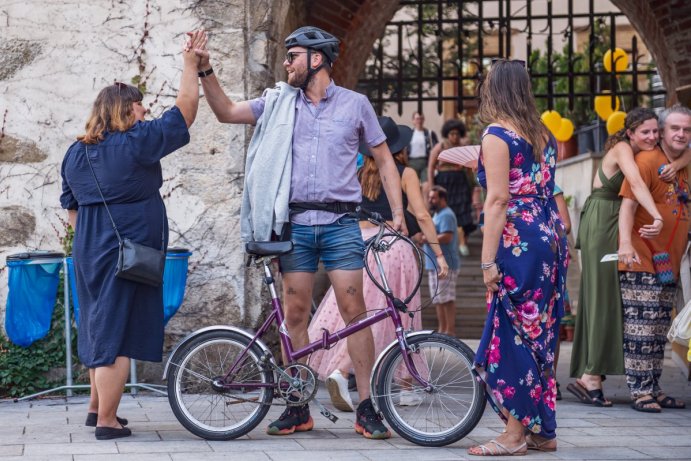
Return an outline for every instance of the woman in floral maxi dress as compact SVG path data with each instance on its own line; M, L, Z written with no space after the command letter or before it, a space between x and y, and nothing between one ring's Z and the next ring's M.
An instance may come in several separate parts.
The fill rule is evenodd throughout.
M481 89L480 118L491 125L484 131L477 179L487 191L482 257L483 278L488 290L488 315L476 358L476 364L488 391L488 400L506 423L506 431L494 440L469 449L469 454L483 456L524 454L529 449L556 451L556 417L555 412L556 382L553 369L554 353L558 337L559 320L563 314L563 298L568 260L566 237L553 196L557 143L540 121L533 99L528 75L521 61L498 61L493 64Z

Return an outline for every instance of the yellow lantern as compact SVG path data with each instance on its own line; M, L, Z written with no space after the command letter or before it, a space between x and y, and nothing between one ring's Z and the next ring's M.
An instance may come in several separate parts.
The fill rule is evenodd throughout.
M541 116L542 121L549 130L554 134L558 131L561 126L562 116L556 111L552 110L548 110L543 112Z
M615 98L611 95L601 95L594 98L594 110L603 121L607 121L610 116L614 112L619 110L620 104L619 98ZM616 108L612 109L612 101L614 98L615 107Z
M624 128L625 124L626 113L622 111L616 111L611 114L607 120L606 125L607 131L609 135L612 135Z
M572 136L574 131L574 125L571 120L566 118L562 118L560 128L554 134L556 140L560 142L565 142L569 140Z
M607 72L612 72L612 58L614 61L614 68L615 72L621 72L626 70L628 66L628 55L623 49L619 48L615 48L613 55L611 50L607 50L603 57L603 61L604 67Z

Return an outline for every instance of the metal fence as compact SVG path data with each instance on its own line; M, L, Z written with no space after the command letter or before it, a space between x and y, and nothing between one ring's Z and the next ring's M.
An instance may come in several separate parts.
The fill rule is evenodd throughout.
M658 85L650 85L657 72L649 56L642 55L635 34L628 43L617 43L617 27L627 23L623 14L608 2L589 0L487 0L461 1L401 0L399 11L393 20L387 24L385 34L377 41L358 84L358 90L368 96L378 113L382 113L385 105L396 104L399 115L403 113L403 104L413 102L421 112L424 101L435 101L437 110L441 115L445 104L452 103L456 113L473 112L477 105L477 86L493 58L526 58L527 68L533 80L533 90L541 108L557 108L578 118L591 117L594 96L608 93L620 97L626 109L664 97L665 91ZM607 72L602 66L602 57L607 49L623 48L630 58L630 65L623 72ZM577 33L586 38L578 50L576 40Z

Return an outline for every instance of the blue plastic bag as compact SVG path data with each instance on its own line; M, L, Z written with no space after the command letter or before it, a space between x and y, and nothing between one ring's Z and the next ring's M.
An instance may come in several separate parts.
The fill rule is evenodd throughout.
M7 257L7 265L9 269L9 289L6 306L5 321L5 329L9 339L15 344L22 347L28 347L34 342L46 336L50 329L52 314L54 309L62 264L63 253L51 252L35 252L11 255Z
M192 253L188 250L183 248L168 248L166 255L166 259L164 271L163 296L164 320L164 325L173 317L181 305L184 297L187 277L188 260ZM68 256L67 263L70 285L70 292L75 321L79 326L79 302L77 294L73 258Z
M164 326L168 322L181 306L184 296L187 278L188 260L192 253L183 248L168 248L166 256L166 262L164 272L163 297L164 311Z

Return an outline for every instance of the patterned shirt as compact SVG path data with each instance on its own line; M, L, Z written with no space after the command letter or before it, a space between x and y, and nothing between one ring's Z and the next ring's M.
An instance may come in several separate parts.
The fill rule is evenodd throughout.
M379 124L372 106L365 96L347 89L337 86L332 81L327 88L325 97L315 107L301 89L296 100L296 109L292 143L292 166L290 202L352 202L359 203L361 199L361 188L356 175L356 158L360 141L366 142L371 147L381 144L386 138ZM323 225L333 223L342 215L324 211L308 211L291 216L291 222L302 225ZM263 96L249 101L252 112L257 120L263 115L265 100Z

